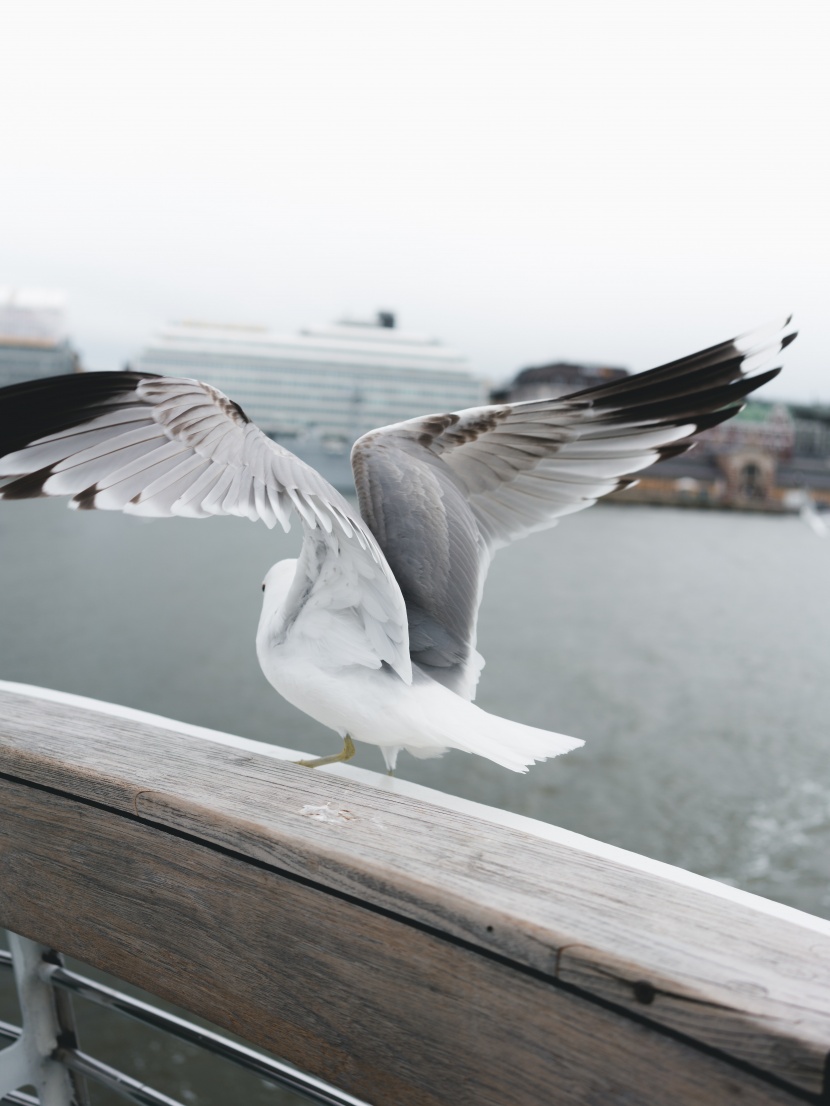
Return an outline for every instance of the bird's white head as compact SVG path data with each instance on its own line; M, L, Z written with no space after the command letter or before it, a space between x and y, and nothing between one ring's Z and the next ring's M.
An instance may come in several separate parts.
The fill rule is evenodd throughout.
M275 636L280 637L284 629L282 622L282 613L295 576L298 563L297 559L287 559L276 563L269 569L262 583L263 598L257 637L257 649L271 643Z
M290 589L294 579L298 562L297 559L285 559L274 564L266 574L262 584L263 598L263 613L267 610L272 613L281 608Z

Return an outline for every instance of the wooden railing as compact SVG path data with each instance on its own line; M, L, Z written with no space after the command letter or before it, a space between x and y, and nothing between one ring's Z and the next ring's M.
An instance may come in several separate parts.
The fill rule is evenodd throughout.
M233 1032L376 1106L435 1104L509 1106L635 1103L639 1106L830 1103L827 1058L830 1047L830 923L583 838L346 766L314 771L296 766L273 749L126 710L0 684L0 925L120 977Z

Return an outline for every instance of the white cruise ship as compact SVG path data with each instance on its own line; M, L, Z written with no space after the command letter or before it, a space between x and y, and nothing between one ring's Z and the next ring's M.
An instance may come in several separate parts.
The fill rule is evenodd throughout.
M352 442L364 431L426 413L455 410L486 402L484 382L475 376L465 356L429 336L396 328L393 314L380 311L374 321L346 321L303 329L295 334L280 334L264 328L191 322L171 323L150 341L133 365L136 370L199 378L217 387L234 399L263 430L320 469L340 486L351 484L348 456Z

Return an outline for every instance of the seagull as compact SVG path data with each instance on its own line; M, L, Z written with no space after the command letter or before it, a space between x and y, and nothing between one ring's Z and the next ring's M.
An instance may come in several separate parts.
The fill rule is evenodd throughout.
M115 510L138 516L203 518L227 513L287 529L298 517L303 537L299 558L280 561L266 573L255 648L265 677L286 700L341 736L344 746L339 754L298 762L310 768L352 757L355 740L379 746L391 773L402 748L417 757L433 757L452 749L477 754L515 772L583 745L581 740L491 715L472 703L484 661L476 649L476 618L489 565L497 550L635 482L631 474L691 448L693 436L737 414L745 396L774 378L781 368L759 370L794 339L787 320L658 367L557 398L493 405L418 417L368 432L357 440L351 454L358 508L337 492L319 473L261 431L232 399L204 382L137 371L87 372L25 382L0 389L0 499L66 495L71 508Z

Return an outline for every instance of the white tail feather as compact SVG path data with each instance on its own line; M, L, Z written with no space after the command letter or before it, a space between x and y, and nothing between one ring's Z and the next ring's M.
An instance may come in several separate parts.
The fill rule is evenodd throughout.
M485 757L513 771L524 772L535 762L561 755L583 745L584 741L569 736L529 726L491 714L430 680L421 679L415 688L428 719L428 739L430 747L445 746ZM405 741L408 751L415 752L412 741Z
M489 714L471 704L467 704L475 713L468 723L467 731L462 739L454 737L452 744L459 749L485 757L513 771L524 772L534 763L566 753L582 746L585 741L565 735L532 727Z

